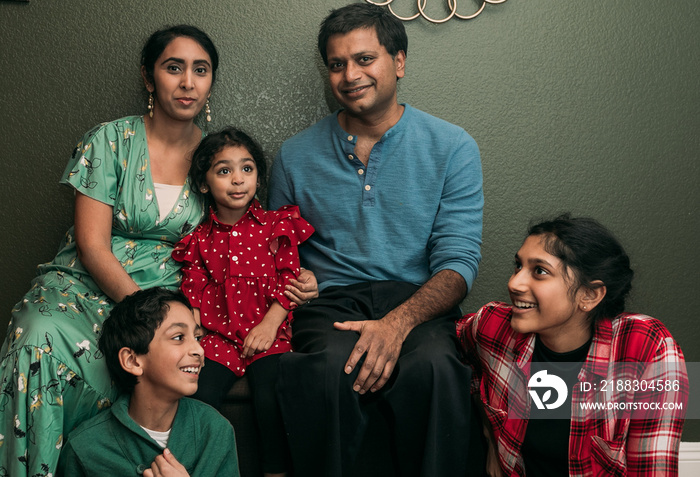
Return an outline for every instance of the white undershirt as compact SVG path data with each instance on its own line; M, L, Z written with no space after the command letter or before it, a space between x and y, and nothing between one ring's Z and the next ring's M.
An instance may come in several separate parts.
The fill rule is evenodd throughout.
M164 431L157 431L151 430L141 426L155 442L163 448L166 448L170 433L171 429Z
M170 213L178 199L183 187L182 185L174 185L158 183L154 183L155 189L155 193L158 204L160 214L159 221L164 220Z

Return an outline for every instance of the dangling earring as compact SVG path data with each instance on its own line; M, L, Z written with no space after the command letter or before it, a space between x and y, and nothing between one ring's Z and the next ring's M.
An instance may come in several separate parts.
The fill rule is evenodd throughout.
M201 192L203 193L207 193L208 191L208 187L206 186L202 186L200 189Z
M153 117L153 113L154 103L153 96L152 92L149 92L148 106L149 116L151 118Z
M207 99L205 106L206 121L209 122L211 122L211 112L210 108L209 99Z

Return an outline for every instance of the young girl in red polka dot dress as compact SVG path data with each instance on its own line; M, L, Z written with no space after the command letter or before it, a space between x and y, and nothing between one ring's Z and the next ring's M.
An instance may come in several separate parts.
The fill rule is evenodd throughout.
M281 354L290 350L291 329L287 313L297 305L285 293L286 286L295 281L300 272L298 246L314 232L313 227L302 219L297 206L286 206L277 211L265 211L254 196L264 184L266 176L266 162L259 145L243 132L232 127L206 137L194 153L190 173L193 188L205 195L211 207L208 218L193 232L176 245L172 257L183 264L182 292L187 296L207 333L201 343L205 351L205 365L199 377L199 387L195 397L219 409L227 392L239 377L248 374L256 416L261 433L263 450L263 469L266 475L285 475L286 439L274 389L277 375L277 360Z

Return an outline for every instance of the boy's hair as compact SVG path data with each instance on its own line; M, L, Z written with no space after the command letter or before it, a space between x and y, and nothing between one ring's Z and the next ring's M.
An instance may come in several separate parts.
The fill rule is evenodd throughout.
M328 66L327 45L329 38L335 34L345 34L360 28L373 28L376 32L379 43L384 46L388 53L393 57L401 50L407 55L408 38L402 22L385 9L373 4L365 3L355 3L332 11L321 24L318 36L318 48L325 65Z
M104 323L98 345L103 355L112 378L121 392L131 393L138 381L136 377L122 368L119 358L119 351L125 347L140 355L148 353L150 343L153 339L156 330L162 323L170 309L169 303L176 302L181 303L191 310L189 302L180 292L172 291L158 287L140 290L125 298L113 308L109 316Z
M216 155L226 147L243 147L249 152L256 165L259 185L257 189L257 195L263 197L267 182L267 163L262 149L259 144L244 132L232 126L228 126L221 131L207 135L201 142L193 154L192 162L189 173L193 189L200 194L202 186L206 186L206 176ZM214 206L212 195L210 191L204 194L205 201L208 206Z

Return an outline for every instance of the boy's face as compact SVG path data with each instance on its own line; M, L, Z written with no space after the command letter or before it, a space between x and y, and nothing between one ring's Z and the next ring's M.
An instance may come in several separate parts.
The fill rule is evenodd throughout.
M204 363L204 352L199 342L202 335L202 330L196 323L192 313L186 306L178 302L168 302L170 308L160 326L156 329L154 337L150 344L148 353L137 356L143 371L139 377L137 387L141 386L144 390L150 390L154 396L159 396L166 399L178 399L184 396L189 396L196 392L198 385L198 375Z

